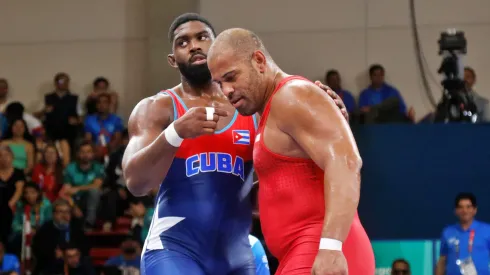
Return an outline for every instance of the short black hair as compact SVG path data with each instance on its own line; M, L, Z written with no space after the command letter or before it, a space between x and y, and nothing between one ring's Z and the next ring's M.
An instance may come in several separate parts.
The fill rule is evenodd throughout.
M477 207L477 201L475 195L472 193L466 192L462 192L458 194L455 199L455 208L457 208L458 207L461 200L467 200L471 201L473 207Z
M69 80L70 80L70 78L68 74L63 72L60 72L56 74L54 78L54 81L57 82L63 78L65 78Z
M407 260L406 260L402 258L398 258L400 259L395 259L393 262L391 267L392 269L392 271L397 263L402 263L406 265L407 265L409 274L411 271L410 265Z
M64 251L68 250L72 250L76 249L76 250L80 251L80 250L79 246L72 242L66 242L68 243L63 243L60 248Z
M188 22L194 21L198 21L203 23L208 26L211 30L214 36L216 36L216 32L215 32L214 28L209 21L200 15L196 13L185 13L174 19L174 20L170 26L168 34L169 42L172 43L175 37L175 30L180 26Z
M7 105L6 109L5 110L5 116L9 119L11 120L19 118L23 119L23 115L25 110L24 105L20 102L16 101Z
M105 86L109 86L110 84L107 78L103 77L97 77L93 82L93 87L95 88L99 83L103 83L107 85Z
M85 140L81 141L78 145L77 150L77 152L80 152L81 149L86 146L90 146L93 149L94 146L93 146L92 142Z
M336 75L340 75L338 71L334 69L330 69L332 70L328 70L326 74L326 79L328 79L333 76Z
M103 92L99 94L98 95L96 99L96 100L98 103L101 98L105 98L110 101L111 100L111 96L110 94L106 92Z
M374 64L370 66L369 71L369 75L372 76L375 71L380 70L383 72L385 71L384 67L382 65L378 64Z
M470 72L473 76L473 78L476 78L476 73L474 69L471 67L467 66L463 68L465 69L463 70L466 70Z

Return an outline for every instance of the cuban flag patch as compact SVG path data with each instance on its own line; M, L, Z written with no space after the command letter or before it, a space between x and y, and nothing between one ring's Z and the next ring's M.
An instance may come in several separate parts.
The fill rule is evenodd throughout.
M234 130L232 131L233 137L233 144L246 145L250 145L250 134L249 130Z

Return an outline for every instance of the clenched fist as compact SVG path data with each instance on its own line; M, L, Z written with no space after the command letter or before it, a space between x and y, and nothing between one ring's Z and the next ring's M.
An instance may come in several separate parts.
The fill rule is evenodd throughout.
M202 135L209 134L213 134L216 130L220 117L224 117L228 116L227 112L221 109L214 108L214 112L212 120L208 120L206 109L206 107L195 107L190 109L181 117L174 122L175 130L179 136L184 139L189 138L194 138Z

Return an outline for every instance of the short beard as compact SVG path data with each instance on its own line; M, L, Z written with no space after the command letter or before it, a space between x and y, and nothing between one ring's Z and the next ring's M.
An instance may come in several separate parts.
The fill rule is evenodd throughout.
M192 65L185 63L177 63L180 72L184 78L188 81L191 86L196 87L201 87L211 82L211 74L209 69L207 63L198 65Z

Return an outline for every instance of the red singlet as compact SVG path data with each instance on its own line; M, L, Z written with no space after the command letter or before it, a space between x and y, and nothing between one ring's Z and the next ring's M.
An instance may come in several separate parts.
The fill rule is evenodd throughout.
M264 143L264 130L270 109L271 100L275 93L289 81L297 79L310 81L298 76L289 76L279 82L262 115L255 142L253 156L254 166L259 178L259 204L261 225L267 245L271 252L280 262L276 275L290 275L311 274L311 269L315 258L318 252L325 212L324 189L324 171L310 159L298 158L283 156L270 151ZM343 245L343 251L348 263L349 275L374 275L375 270L373 253L370 241L362 226L356 213L348 236Z

